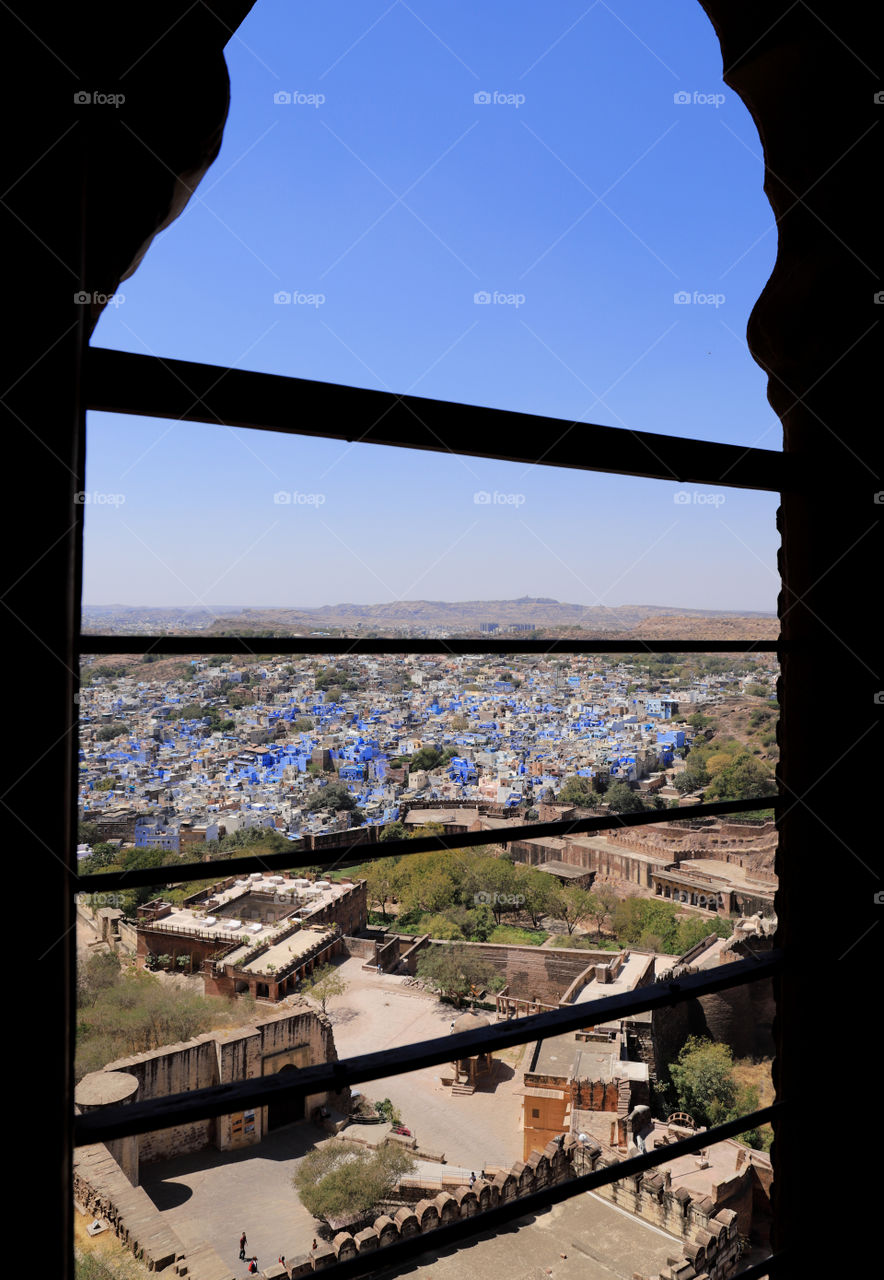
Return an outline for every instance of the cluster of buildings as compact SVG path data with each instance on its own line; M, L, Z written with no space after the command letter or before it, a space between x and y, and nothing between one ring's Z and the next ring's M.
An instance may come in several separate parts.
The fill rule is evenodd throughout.
M263 658L249 666L203 658L188 662L186 676L151 680L150 666L132 666L127 675L95 676L81 691L80 807L83 820L99 824L102 839L179 851L251 827L273 827L293 839L326 835L354 826L354 815L338 799L318 807L316 796L333 780L345 788L357 810L356 825L380 826L397 820L416 803L470 802L524 815L544 801L555 800L565 778L580 775L592 786L618 780L652 789L667 783L666 773L685 767L680 754L693 738L684 716L724 696L738 694L747 678L727 673L665 688L642 687L632 662L603 663L597 656L559 659L421 656L360 658L358 673L341 671L340 683L317 688L317 675L328 665L320 658ZM409 768L410 758L428 747L419 759L432 767Z

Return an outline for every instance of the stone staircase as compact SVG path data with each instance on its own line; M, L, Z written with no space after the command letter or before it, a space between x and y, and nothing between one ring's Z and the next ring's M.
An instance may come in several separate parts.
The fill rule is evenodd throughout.
M152 1272L166 1272L190 1280L236 1280L235 1275L208 1244L188 1250L167 1223L142 1187L133 1187L104 1143L77 1148L74 1163L74 1184L76 1201L88 1215L105 1220L121 1242Z
M175 1274L188 1280L234 1280L233 1274L229 1268L209 1245L205 1244L190 1249L177 1260L174 1266Z
M476 1092L474 1084L456 1083L451 1086L451 1091L452 1095L471 1096Z

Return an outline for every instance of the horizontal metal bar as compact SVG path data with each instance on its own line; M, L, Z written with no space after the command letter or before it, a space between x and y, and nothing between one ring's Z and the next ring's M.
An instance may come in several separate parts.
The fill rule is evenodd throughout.
M327 870L393 857L494 844L505 844L517 840L557 837L686 820L686 819L779 808L780 796L741 800L719 801L676 809L647 811L542 823L523 824L503 829L443 836L425 836L371 843L347 842L345 834L341 844L312 850L299 848L274 854L260 854L260 865L266 871L280 871L319 866ZM158 884L210 878L215 867L226 876L255 870L256 856L244 854L234 858L221 858L211 861L119 872L97 872L71 877L71 892L105 891L115 888L137 888Z
M600 639L578 640L553 638L533 640L452 637L444 639L426 638L419 639L340 637L269 637L201 635L197 633L185 636L108 635L83 632L79 638L79 655L99 655L160 653L164 656L198 656L210 654L287 655L443 655L497 654L506 657L524 654L551 655L620 653L625 654L691 653L695 654L780 653L790 649L785 641L768 639L700 640L620 640Z
M784 1251L780 1251L734 1274L731 1280L764 1280L764 1277L782 1272L784 1268L790 1261L789 1255Z
M795 460L775 451L684 438L358 388L329 383L93 347L87 352L84 371L84 397L88 410L234 426L375 445L401 447L514 462L650 478L679 483L691 482L779 492L791 486Z
M348 1086L437 1065L486 1050L499 1051L517 1045L671 1005L747 983L769 979L782 969L782 954L776 951L677 979L524 1018L505 1021L479 1030L459 1033L304 1068L292 1073L244 1080L89 1113L75 1121L75 1145L106 1141L131 1134L148 1132L268 1104L275 1101L326 1092L335 1093Z
M328 1280L347 1280L368 1274L379 1280L412 1259L468 1241L581 1194L585 1194L706 1148L775 1118L785 1104L777 1103L664 1147L565 1181L552 1184L540 1190L509 1201L494 1208L425 1233L420 1233L375 1251L357 1256L322 1269ZM767 1274L768 1266L766 1259L760 1271L753 1267L734 1275L733 1280L752 1280ZM673 1253L678 1252L678 1241L672 1239Z

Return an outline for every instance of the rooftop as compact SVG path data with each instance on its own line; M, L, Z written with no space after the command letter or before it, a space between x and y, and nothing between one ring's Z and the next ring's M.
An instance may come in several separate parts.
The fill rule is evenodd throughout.
M266 974L271 966L275 970L279 970L310 951L317 944L334 936L335 930L333 926L324 927L305 927L287 936L274 945L266 952L245 964L238 963L254 946L252 942L239 948L225 957L224 964L231 964L244 971L255 974Z
M573 1077L596 1080L611 1080L615 1078L614 1064L619 1062L619 1050L616 1044L605 1046L578 1041L571 1032L560 1036L546 1038L538 1043L526 1074L536 1074L569 1079Z
M248 934L249 948L278 934L281 921L296 915L307 923L312 915L326 908L348 891L350 885L318 880L313 882L303 878L286 879L282 875L253 874L235 881L233 885L187 907L172 907L170 913L155 920L139 920L139 926L155 931L172 933L186 931L208 939L218 939L220 945Z
M652 957L643 952L630 952L616 978L606 983L600 982L595 978L584 986L575 997L574 1003L582 1003L625 993L634 989L645 972ZM616 953L612 953L612 959L616 958Z

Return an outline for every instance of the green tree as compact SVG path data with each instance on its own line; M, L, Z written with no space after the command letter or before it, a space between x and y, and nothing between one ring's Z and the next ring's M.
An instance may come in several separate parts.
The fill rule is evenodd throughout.
M315 1217L325 1221L356 1216L367 1216L388 1198L401 1179L415 1168L413 1157L397 1144L386 1144L374 1151L360 1145L346 1142L331 1142L322 1147L314 1148L300 1164L292 1180L302 1204Z
M617 781L611 784L605 794L605 802L612 811L618 813L628 813L644 811L647 807L640 795L629 787L626 783Z
M707 785L710 779L707 771L702 767L695 767L690 763L687 768L675 777L674 784L677 790L683 795L698 790Z
M590 895L592 904L588 913L593 917L596 923L596 935L600 937L605 924L610 918L620 899L615 890L609 886L600 884L592 889Z
M116 722L100 728L96 736L97 741L109 741L121 736L129 734L131 731L128 725L121 722Z
M710 784L706 796L710 799L733 800L743 800L760 796L770 796L776 794L777 789L775 781L768 770L748 753L744 752L734 758L732 763L721 768Z
M677 911L674 904L656 899L647 899L634 895L619 901L612 914L612 926L618 941L623 946L635 946L670 954L678 954L678 934Z
M77 1005L82 1008L94 1006L101 994L111 988L116 987L120 979L121 966L118 957L112 952L99 952L89 956L85 962L77 966Z
M682 955L706 937L713 934L722 937L729 937L732 932L732 924L728 918L715 917L715 918L692 917L678 922L677 931L677 954Z
M517 910L519 892L516 872L512 863L506 859L491 856L484 853L466 862L462 893L467 900L471 898L474 905L485 904L489 906L498 925L504 912Z
M447 912L443 912L428 916L423 919L420 926L421 931L429 934L431 938L441 940L452 940L464 941L466 938L462 928Z
M307 803L307 808L310 812L321 810L332 809L355 810L356 806L355 798L350 794L345 783L338 781L329 783L314 794Z
M505 983L492 962L464 947L451 944L436 946L430 945L419 954L417 965L418 976L436 987L439 992L459 1005L472 994L484 988L499 990Z
M520 905L522 910L528 914L535 929L539 928L542 917L551 914L556 899L556 882L551 875L527 866L517 865L514 868L514 891L516 896L522 899Z
M399 891L400 917L410 921L424 913L438 913L453 903L455 891L455 880L450 871L450 860L431 853L409 857Z
M583 807L594 807L598 802L598 794L594 791L591 779L576 775L566 778L559 791L558 801Z
M84 874L88 874L105 869L114 863L118 855L116 847L107 842L100 842L93 845L93 853L79 863L79 868Z
M163 1045L188 1040L215 1027L248 1022L254 1017L254 1000L241 998L234 1002L219 997L205 997L167 987L159 978L143 970L120 972L112 984L110 966L102 972L92 972L78 989L76 1080L118 1058L155 1049Z
M411 771L428 770L434 769L445 763L458 753L456 749L451 747L441 750L431 746L427 746L420 749L412 755L409 762Z
M325 1015L327 1003L330 999L345 994L348 989L349 985L340 973L338 968L327 963L315 969L309 979L306 980L303 986L304 993L316 1001L320 1006L321 1012Z
M384 841L399 840L407 838L408 832L403 822L398 820L387 824L381 829L379 840Z
M590 892L577 886L558 887L554 894L548 914L565 924L568 935L572 934L579 921L585 917L593 914L594 905L593 896Z
M401 878L398 869L398 860L393 858L383 858L370 863L364 874L367 887L367 895L369 903L379 905L386 920L386 903L397 895L397 887Z
M710 1127L723 1122L734 1112L738 1089L733 1072L733 1055L728 1045L696 1037L689 1037L675 1062L670 1067L670 1075L674 1089L677 1109L689 1113L697 1125Z

